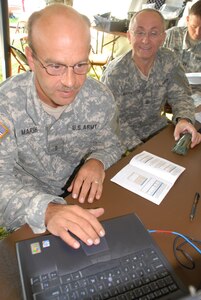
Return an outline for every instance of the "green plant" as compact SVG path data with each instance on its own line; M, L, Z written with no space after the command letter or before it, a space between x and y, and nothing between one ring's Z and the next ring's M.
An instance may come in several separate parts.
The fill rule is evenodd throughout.
M4 239L5 238L10 234L5 228L1 227L0 228L0 240Z

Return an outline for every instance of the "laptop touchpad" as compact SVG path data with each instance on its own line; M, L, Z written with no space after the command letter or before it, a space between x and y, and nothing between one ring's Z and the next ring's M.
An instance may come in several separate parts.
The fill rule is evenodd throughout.
M82 248L87 256L93 255L109 250L109 248L105 237L102 237L100 243L97 245L95 245L89 246L84 243L85 242L79 241L81 244Z

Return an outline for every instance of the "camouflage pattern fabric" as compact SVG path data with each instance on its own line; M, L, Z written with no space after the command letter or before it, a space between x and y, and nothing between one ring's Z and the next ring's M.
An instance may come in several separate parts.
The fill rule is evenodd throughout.
M82 158L94 158L100 160L106 169L119 159L123 151L119 140L117 136L116 107L112 94L103 84L89 77L76 98L63 112L58 120L45 112L35 90L34 79L34 73L27 72L8 79L0 85L0 121L4 127L8 129L7 134L0 138L0 225L9 230L14 230L27 223L36 234L45 231L44 217L47 205L51 202L66 203L63 198L58 196L63 193L62 188Z
M164 47L166 47L174 51L178 58L180 60L184 67L186 73L188 73L201 72L201 40L194 43L190 40L188 34L187 35L188 29L187 27L172 27L166 31L166 39L164 43ZM197 90L201 91L201 85L195 85L197 86L193 86L193 91Z
M106 69L101 79L110 89L113 93L115 97L119 111L120 133L122 142L127 149L131 149L167 125L167 121L166 117L160 115L167 100L172 109L173 115L173 122L176 123L176 118L181 117L189 118L194 124L194 105L191 96L191 90L183 68L173 53L169 49L161 48L158 52L153 66L148 77L145 78L133 62L132 55L132 50L128 52L124 55L112 61Z

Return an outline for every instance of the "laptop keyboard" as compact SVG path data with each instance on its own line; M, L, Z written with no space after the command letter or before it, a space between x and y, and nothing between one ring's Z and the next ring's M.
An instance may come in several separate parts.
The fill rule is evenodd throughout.
M92 300L116 299L117 300L130 300L134 299L141 300L148 300L157 299L175 293L179 288L157 254L153 249L148 249L128 255L122 258L113 260L111 262L101 263L87 267L87 268L77 272L60 276L56 270L30 279L33 293L33 300L39 300L53 299L60 300L79 300L83 299Z

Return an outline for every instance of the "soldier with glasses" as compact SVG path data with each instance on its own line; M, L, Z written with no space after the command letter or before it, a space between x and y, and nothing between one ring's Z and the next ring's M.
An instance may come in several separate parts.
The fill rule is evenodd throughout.
M88 245L100 243L100 237L104 235L104 230L97 218L104 213L103 208L91 209L84 209L77 204L87 201L91 203L101 197L106 169L119 159L123 151L117 135L116 106L112 94L105 85L87 76L90 67L88 58L90 50L90 28L87 19L72 8L61 4L53 4L31 15L28 22L28 41L29 45L26 49L26 55L31 71L18 75L3 82L0 87L0 178L0 225L10 231L14 230L27 223L35 233L42 233L47 229L53 234L59 236L72 247L77 249L80 245L71 232ZM68 193L72 193L76 205L68 205L63 198Z
M201 141L201 137L193 125L194 121L194 105L190 95L192 94L182 66L170 49L161 48L165 39L165 21L161 13L158 10L146 8L136 13L132 18L129 25L128 36L132 49L124 55L112 61L107 67L101 79L110 89L113 92L119 111L120 133L122 142L127 149L131 150L139 144L143 142L167 125L167 117L161 114L167 101L172 108L173 118L172 120L175 125L174 137L177 141L181 134L187 131L192 134L192 148Z

